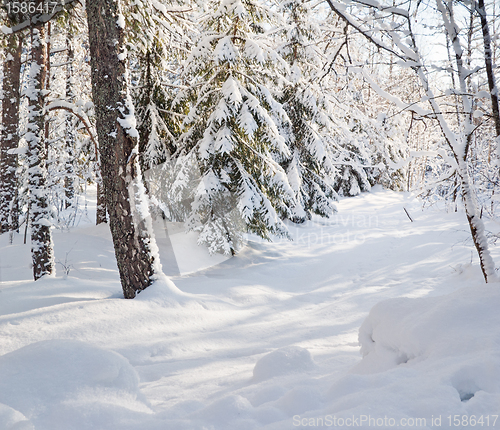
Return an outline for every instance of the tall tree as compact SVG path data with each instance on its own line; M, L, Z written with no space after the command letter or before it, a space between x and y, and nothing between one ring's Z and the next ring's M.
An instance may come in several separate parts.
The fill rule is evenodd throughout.
M74 203L75 190L74 187L74 163L76 136L76 131L74 125L74 116L68 112L65 121L65 132L66 154L64 187L65 191L65 207L67 208ZM66 43L67 52L66 57L66 100L70 103L74 103L74 92L73 88L74 80L74 29L72 25L71 19L69 19L67 24Z
M19 33L11 33L6 37L5 58L3 66L2 103L2 126L0 140L0 233L19 228L17 189L17 180L16 173L18 161L18 157L15 152L19 144L19 121L20 87L21 58L23 43L23 36Z
M121 282L125 298L134 298L136 294L150 285L161 270L157 248L152 230L152 226L138 162L138 133L135 127L135 117L128 86L127 55L125 44L125 19L122 13L119 0L94 0L87 3L87 13L91 58L93 102L95 106L96 122L99 143L101 170L104 185L110 225Z
M37 22L31 25L30 29L31 43L31 58L29 68L29 75L26 93L29 101L28 107L29 111L28 130L25 137L28 144L28 154L29 166L28 171L29 193L29 208L31 228L32 262L34 279L36 280L45 275L52 274L55 268L52 237L50 229L51 225L51 214L47 199L47 142L45 136L45 103L47 76L47 50L45 28L45 24Z
M291 67L280 100L290 121L285 122L282 127L286 131L287 142L291 155L281 163L287 173L288 178L295 195L296 203L291 212L291 221L301 222L311 218L312 212L327 217L336 211L334 201L338 198L333 186L337 172L332 159L331 143L336 128L331 117L333 113L325 96L326 88L322 86L319 74L324 58L316 41L321 39L321 30L313 18L313 12L309 3L302 0L290 0L279 3L286 21L281 27L281 36L279 52Z
M263 2L254 0L212 1L200 21L201 33L185 65L184 79L191 84L187 90L179 92L177 101L190 103L190 109L184 123L187 130L180 138L178 155L185 156L187 161L197 159L201 177L192 194L193 201L187 222L188 228L200 233L199 242L208 244L210 252L236 253L241 245L241 235L246 229L267 239L271 235L287 235L287 230L281 218L288 217L295 198L284 169L278 163L291 155L278 126L289 120L274 91L287 65L274 50L263 28L271 23L274 15Z
M171 84L179 75L181 64L192 44L189 35L193 33L192 25L187 14L191 9L181 1L175 0L138 0L129 4L125 12L127 26L129 53L139 65L132 72L132 80L136 83L132 89L132 95L137 115L137 126L140 136L139 140L140 164L143 171L166 161L175 151L175 139L180 133L180 117L171 115L167 108L174 95L172 90L177 86Z

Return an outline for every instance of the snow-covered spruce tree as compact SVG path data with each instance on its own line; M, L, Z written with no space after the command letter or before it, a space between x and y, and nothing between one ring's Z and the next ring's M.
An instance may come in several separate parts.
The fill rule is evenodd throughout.
M193 154L198 160L201 178L192 195L193 201L187 224L188 228L199 232L199 243L206 243L211 252L235 253L240 246L242 233L245 229L267 239L272 235L286 235L287 231L281 219L291 217L291 208L297 205L284 169L278 164L291 155L284 138L280 134L277 124L287 122L287 114L273 95L273 90L286 65L273 49L263 27L272 21L273 13L260 2L249 0L224 0L209 3L207 9L213 11L200 18L201 35L185 64L184 78L191 83L189 89L178 93L177 102L190 101L191 107L184 124L188 128L179 141L178 155L190 159ZM244 228L240 230L239 219Z
M162 69L160 57L152 46L146 53L140 56L139 61L141 76L134 95L134 103L137 111L138 129L140 135L139 146L141 167L144 171L168 160L175 151L175 134L179 135L179 127L175 117L165 113L168 106L169 95L165 87L161 85L161 78L159 74Z
M298 183L303 187L298 200L315 205L312 211L324 216L331 213L336 192L344 196L354 196L363 191L367 191L376 183L382 183L386 186L394 184L389 179L391 168L391 154L389 130L370 117L363 105L362 92L349 71L349 64L345 61L353 56L352 47L348 49L345 33L337 19L330 17L320 23L315 21L311 3L306 1L293 0L280 3L288 22L283 28L280 52L291 64L291 73L283 95L282 101L294 128L288 132L290 145L296 155L286 168L296 180L292 182L292 186Z
M331 159L332 151L328 147L331 143L331 136L333 124L329 115L325 93L318 78L323 62L323 56L317 44L322 37L321 30L314 20L310 3L302 0L290 0L279 3L280 10L286 18L286 22L281 28L280 47L278 51L290 66L289 78L279 98L289 119L281 127L285 134L291 155L280 163L286 171L291 186L295 194L296 204L291 210L291 221L301 222L311 218L311 212L323 216L329 216L335 212L334 201L338 198L333 186L333 179L337 172Z
M45 136L45 94L47 78L47 49L45 29L45 24L32 24L30 28L31 44L31 53L28 82L25 94L29 100L28 111L28 130L25 136L28 146L28 162L29 210L30 214L33 275L36 280L47 274L52 274L55 268L52 237L50 229L52 214L47 198L47 144Z
M5 39L2 88L2 123L0 139L0 233L19 229L19 221L17 191L17 177L18 155L12 152L19 147L19 128L20 84L21 64L21 56L24 36L20 33L10 33Z
M368 147L370 139L365 130L364 124L361 118L356 114L360 113L356 110L345 112L346 117L342 118L342 125L337 132L332 136L334 142L333 146L336 150L334 154L334 162L337 169L337 173L334 178L334 188L339 195L352 197L371 189L370 181L367 172L367 167L371 165L370 154Z
M399 191L405 188L405 173L402 168L404 161L406 144L404 140L404 134L399 123L401 119L400 115L389 118L384 107L377 98L372 95L369 99L365 100L361 91L353 91L352 94L343 94L343 103L346 113L344 119L348 125L351 134L341 148L348 152L351 161L340 167L344 170L344 175L349 172L339 184L340 192L344 195L355 195L362 191L367 191L376 184L382 185L386 188ZM363 111L359 107L364 106Z
M138 158L138 133L135 126L134 109L129 92L127 61L127 53L125 47L125 19L122 13L119 0L95 0L87 3L87 12L91 58L92 82L92 91L95 108L102 176L104 184L110 225L121 282L125 298L134 298L138 292L148 287L153 281L155 275L161 272L157 245L154 236Z
M184 58L191 44L189 37L192 31L188 14L191 8L185 2L176 0L138 0L128 4L124 13L128 27L127 45L132 64L131 73L135 84L131 90L137 117L137 128L139 132L139 143L140 163L143 171L166 161L175 150L175 139L179 136L181 119L178 115L173 115L166 109L174 96L172 90L179 72L180 60Z

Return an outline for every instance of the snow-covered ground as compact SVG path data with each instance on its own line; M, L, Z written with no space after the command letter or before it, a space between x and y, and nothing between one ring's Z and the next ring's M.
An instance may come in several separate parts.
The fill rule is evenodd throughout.
M181 233L176 225L155 224L164 267L175 285L164 279L131 300L123 300L108 227L92 225L93 213L68 232L54 231L58 274L54 277L31 282L29 245L23 245L23 235L0 237L0 429L75 430L220 430L320 428L500 428L500 284L484 285L463 213L446 213L433 210L421 211L419 202L407 194L378 190L339 202L337 215L329 221L319 218L300 226L289 225L293 241L264 242L253 238L236 258L208 257L203 249L195 247L195 237ZM500 265L500 252L493 250L495 261ZM403 208L416 220L411 223Z

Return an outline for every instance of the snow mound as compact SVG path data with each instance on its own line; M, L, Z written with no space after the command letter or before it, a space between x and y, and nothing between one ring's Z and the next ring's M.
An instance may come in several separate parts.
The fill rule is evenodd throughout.
M195 413L194 416L203 418L203 419L212 423L218 423L221 421L225 422L244 419L245 420L251 420L252 417L253 407L247 399L238 395L230 395L214 402L199 412Z
M284 412L288 416L290 417L297 414L301 414L307 411L318 409L322 402L322 396L315 386L297 386L288 391L285 395L275 402L273 404L274 407Z
M112 410L123 409L144 412L148 411L147 406L137 400L140 396L139 387L139 378L135 370L125 358L119 354L80 342L71 340L48 340L31 344L0 357L0 402L20 412L31 419L36 428L72 428L76 422L86 419L92 420L97 415L104 416Z
M210 423L211 427L207 429L228 430L253 430L261 428L265 425L288 418L282 411L272 405L265 405L258 407L254 407L248 399L240 395L233 394L215 401L202 410L192 415L192 417L204 423ZM201 429L205 429L208 427L201 425Z
M253 370L252 382L260 382L278 376L294 373L299 373L310 370L314 367L314 363L310 353L308 350L297 346L289 346L277 350L270 353L261 358L256 364Z
M34 426L24 415L17 411L5 405L0 404L0 430L34 430Z
M140 291L136 298L139 301L148 301L166 307L175 307L192 297L190 295L185 293L178 289L170 279L162 273L155 276L156 277L155 281L149 287L144 290Z
M484 286L460 290L450 295L438 297L413 299L407 298L398 298L381 302L374 306L359 330L359 338L363 360L356 370L360 373L370 373L387 369L403 363L470 354L478 355L481 350L491 351L491 346L496 346L496 350L500 353L500 313L494 311L500 307L500 290L496 287Z
M412 299L400 298L383 301L373 307L360 329L359 336L363 358L348 374L336 381L330 389L330 406L326 412L342 416L359 413L364 414L369 410L372 416L390 416L399 419L421 417L427 421L427 428L432 427L433 419L442 417L444 426L446 417L457 415L485 417L492 414L498 415L500 402L500 326L500 288L496 284L465 288L444 296Z

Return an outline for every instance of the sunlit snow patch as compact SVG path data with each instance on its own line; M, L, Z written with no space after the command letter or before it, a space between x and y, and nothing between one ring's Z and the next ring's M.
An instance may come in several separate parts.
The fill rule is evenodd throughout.
M296 346L289 346L287 347L281 348L262 357L256 364L253 370L253 382L259 382L278 376L294 373L299 373L310 370L315 367L310 352L306 349Z

